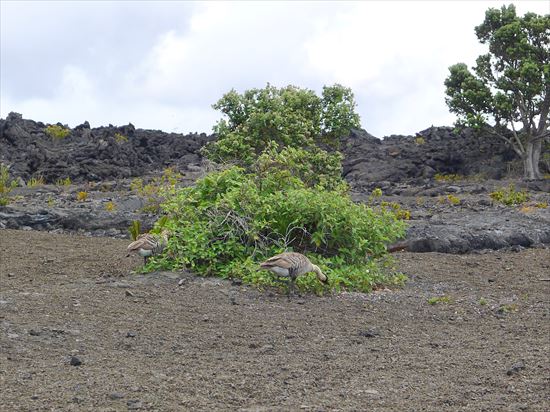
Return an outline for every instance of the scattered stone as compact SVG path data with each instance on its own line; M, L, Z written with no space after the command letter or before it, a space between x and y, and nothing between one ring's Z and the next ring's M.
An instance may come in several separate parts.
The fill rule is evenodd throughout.
M71 356L70 361L70 365L73 366L79 366L83 363L82 362L79 358L75 356Z
M29 331L29 335L34 336L39 336L43 333L41 331L33 329L30 329Z
M511 376L518 373L522 370L525 369L525 364L523 361L519 361L512 365L512 366L509 370L508 368L507 375L510 376Z
M108 395L109 399L114 400L118 400L124 398L125 395L121 393L117 392L114 392Z
M359 332L359 336L370 338L376 337L380 335L381 334L377 331L373 329L367 329L367 330Z
M133 297L135 296L134 293L128 290L125 290L125 296L129 297Z
M136 333L132 331L128 331L126 335L126 337L128 337L133 338L137 336L137 334Z
M142 407L142 402L139 400L133 399L127 401L127 406L129 410L134 410L141 409Z

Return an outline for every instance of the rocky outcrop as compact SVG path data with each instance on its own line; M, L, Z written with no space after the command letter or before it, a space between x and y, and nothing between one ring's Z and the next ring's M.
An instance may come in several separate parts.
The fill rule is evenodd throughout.
M507 163L515 158L515 153L494 136L479 136L469 128L459 133L448 127L432 127L412 136L400 136L392 135L380 140L363 130L356 130L340 143L344 155L343 170L346 180L358 189L370 189L382 182L424 182L438 174L455 174L463 176L477 175L482 178L499 179L507 173Z
M406 243L406 250L412 252L466 253L478 250L495 250L510 247L528 247L550 245L550 213L541 210L538 216L527 216L511 209L502 208L498 210L487 209L477 213L459 213L447 212L427 220L412 220L409 224Z
M142 175L155 170L161 170L169 166L173 166L180 170L185 170L191 165L201 164L200 148L214 137L203 134L192 134L186 135L150 130L137 129L131 124L119 127L112 126L93 128L86 122L70 130L70 135L61 139L55 139L45 134L46 124L24 119L18 113L10 113L6 119L0 119L0 162L10 165L10 175L27 180L31 177L43 176L47 184L68 177L74 182L80 182L109 180Z
M154 130L136 129L132 124L118 127L112 126L93 128L86 122L70 130L70 134L62 139L53 139L45 133L46 124L22 118L20 114L10 113L6 119L0 119L0 162L11 166L10 173L27 181L32 176L43 176L47 182L53 183L56 179L70 177L73 182L109 180L136 176L174 166L179 170L196 169L201 162L200 148L216 137L202 133L185 135ZM464 176L478 175L483 178L499 179L507 174L511 160L516 159L514 152L494 136L480 136L470 129L456 132L451 127L431 127L412 136L389 136L381 140L362 130L355 130L341 140L340 149L344 155L343 170L345 178L357 189L369 190L383 182L425 182L437 174L456 174Z

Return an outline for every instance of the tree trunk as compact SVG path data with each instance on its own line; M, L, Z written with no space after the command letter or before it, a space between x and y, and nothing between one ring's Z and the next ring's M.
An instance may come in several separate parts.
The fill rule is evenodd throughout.
M523 157L524 165L524 178L528 180L536 180L542 178L539 167L539 163L542 146L542 143L540 139L536 141L529 139L526 143L526 148L525 153Z

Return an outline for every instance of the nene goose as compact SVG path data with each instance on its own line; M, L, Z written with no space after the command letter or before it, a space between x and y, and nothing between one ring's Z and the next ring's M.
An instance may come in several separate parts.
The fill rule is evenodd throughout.
M307 257L299 253L291 252L285 252L272 257L260 264L260 268L270 271L280 276L289 278L289 282L288 297L294 291L296 278L306 273L315 272L319 281L325 284L328 284L328 279L326 275L322 273L319 267L311 263Z
M156 234L150 234L148 233L139 235L136 240L129 245L127 249L128 251L128 256L130 256L130 253L137 253L144 258L144 264L146 264L149 257L155 255L160 254L166 246L168 241L168 237L169 231L163 230L160 235Z

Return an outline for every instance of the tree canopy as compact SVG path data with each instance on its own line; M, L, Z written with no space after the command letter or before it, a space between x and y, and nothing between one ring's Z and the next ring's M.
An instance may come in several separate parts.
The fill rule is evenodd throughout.
M550 14L542 16L534 13L527 13L522 17L517 15L514 4L499 9L491 8L486 11L484 22L474 29L480 42L488 45L489 52L478 57L472 72L465 63L457 63L449 68L450 74L445 81L447 98L446 102L451 112L458 115L458 125L466 125L485 130L492 130L505 142L510 145L523 160L525 177L532 179L540 178L539 162L544 140L550 140L549 126L550 94ZM486 128L490 123L494 123L495 129Z
M224 95L213 107L226 115L213 128L218 137L216 141L206 148L205 153L212 160L218 162L228 162L249 166L272 141L281 148L292 147L314 150L319 142L324 141L337 147L339 138L349 133L350 129L360 127L359 115L355 111L356 104L351 89L338 85L324 86L321 98L314 91L293 86L278 88L268 84L264 89L249 89L242 94L232 90Z

